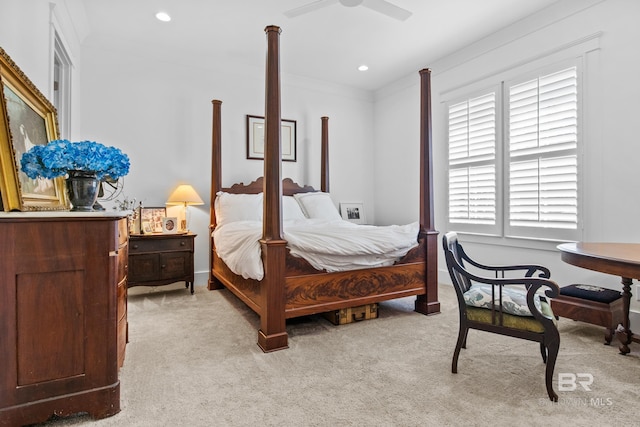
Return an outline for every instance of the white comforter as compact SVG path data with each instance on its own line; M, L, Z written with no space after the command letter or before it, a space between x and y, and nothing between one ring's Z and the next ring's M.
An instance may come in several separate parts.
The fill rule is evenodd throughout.
M331 272L391 265L416 245L419 226L417 222L405 225L378 226L360 225L341 220L331 220L306 219L285 221L283 238L288 242L288 247L292 255L305 258L314 268ZM261 280L264 275L259 240L262 234L262 223L258 221L236 221L217 227L213 233L217 254L234 273L249 279Z

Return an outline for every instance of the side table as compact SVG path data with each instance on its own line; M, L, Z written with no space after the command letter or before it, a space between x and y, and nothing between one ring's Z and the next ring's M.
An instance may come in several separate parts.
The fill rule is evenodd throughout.
M194 294L194 242L196 234L186 233L188 234L150 234L140 235L132 234L129 239L128 274L128 287L141 286L160 286L182 281L185 281L185 287L190 288L190 293Z

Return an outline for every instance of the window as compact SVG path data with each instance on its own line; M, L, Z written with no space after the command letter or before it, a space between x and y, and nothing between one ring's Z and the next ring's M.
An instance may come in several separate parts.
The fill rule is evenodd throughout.
M491 225L496 223L496 93L492 92L449 106L449 213L450 221L462 223Z
M576 230L578 225L578 159L577 155L578 135L578 89L577 68L575 66L523 82L506 86L509 116L508 134L509 154L509 220L506 226L506 235L530 235L532 228L534 233L544 232L544 237L551 237L560 230Z
M58 32L54 32L54 42L53 85L53 103L56 108L59 128L59 134L61 138L68 138L70 133L71 117L71 77L72 63L66 49Z
M579 107L579 68L576 60L571 63L546 69L533 75L519 76L497 82L491 87L473 95L448 103L449 192L448 215L449 229L508 237L555 239L576 239L580 222L578 189Z

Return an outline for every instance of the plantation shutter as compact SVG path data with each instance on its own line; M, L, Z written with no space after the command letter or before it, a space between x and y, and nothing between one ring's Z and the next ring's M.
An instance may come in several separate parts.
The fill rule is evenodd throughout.
M578 160L577 156L578 136L578 79L576 66L509 87L508 97L509 131L509 227L538 227L554 229L576 229L578 225Z
M449 222L454 223L483 224L495 224L496 218L496 98L495 91L450 106L448 118L449 140Z

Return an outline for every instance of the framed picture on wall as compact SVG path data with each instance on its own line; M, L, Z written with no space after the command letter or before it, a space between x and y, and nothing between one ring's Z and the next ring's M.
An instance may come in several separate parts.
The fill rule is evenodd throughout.
M11 59L1 47L0 50L0 191L4 211L20 210L25 211L50 210L65 210L69 208L64 177L59 177L52 179L39 178L31 179L21 169L20 162L22 155L34 146L45 145L52 140L58 139L57 122L55 108L33 84Z
M340 202L340 209L341 217L345 220L358 224L366 224L366 221L364 209L364 204L361 202Z
M247 159L264 159L264 127L265 121L264 117L259 116L247 115ZM283 119L281 122L281 146L282 160L296 162L296 121Z

